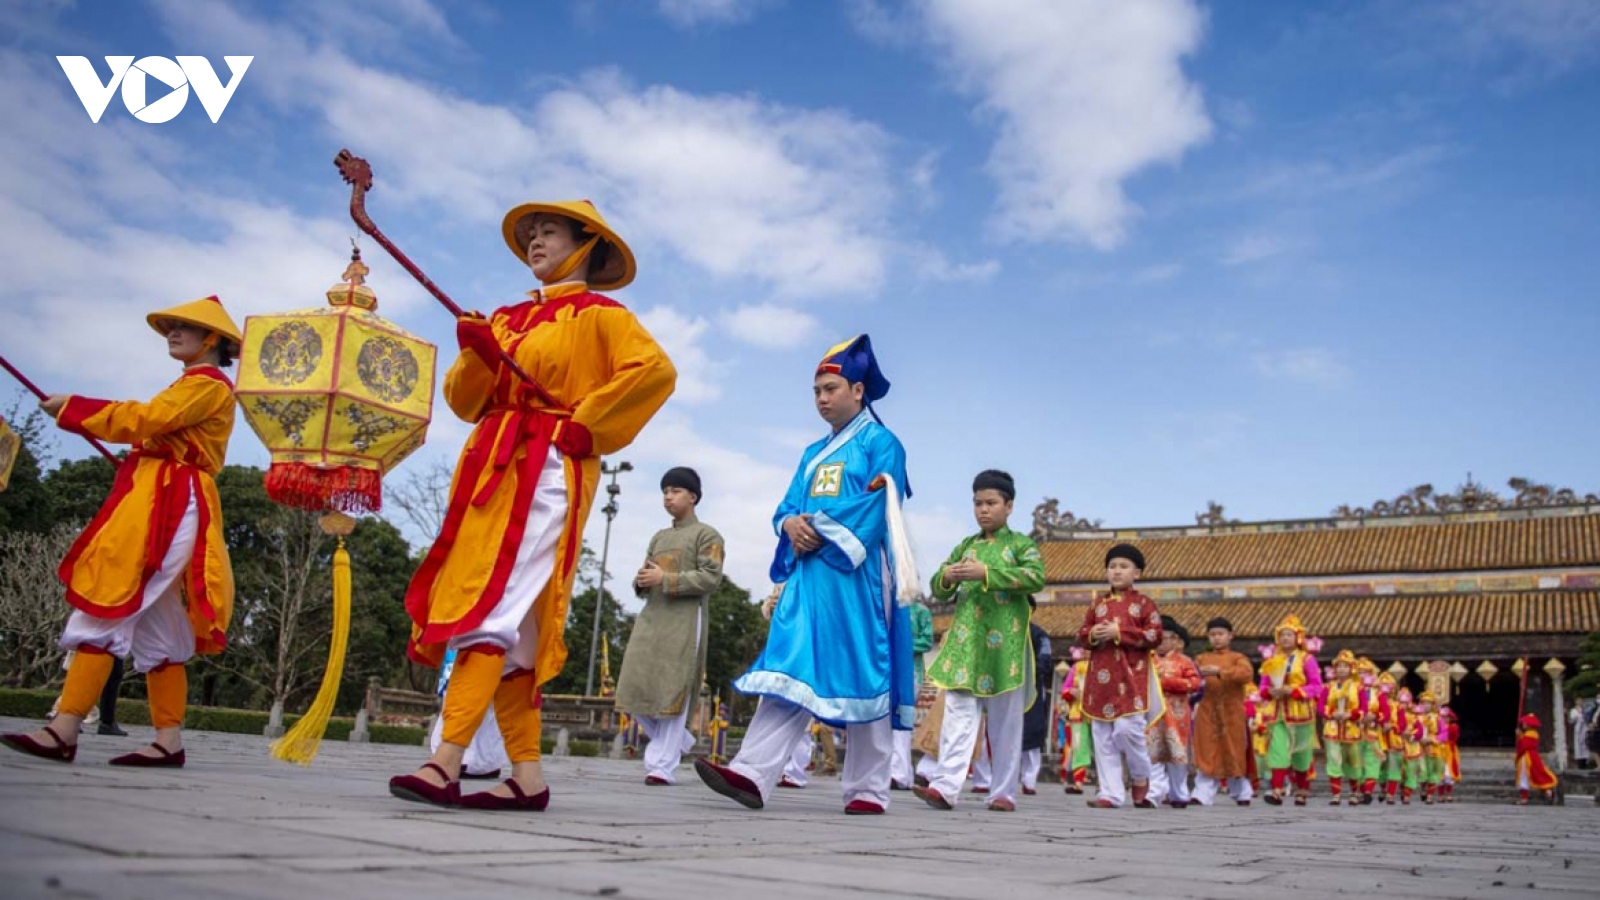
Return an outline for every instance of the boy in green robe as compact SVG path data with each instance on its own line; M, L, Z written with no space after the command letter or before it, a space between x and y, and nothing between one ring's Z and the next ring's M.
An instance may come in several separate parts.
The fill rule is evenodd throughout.
M1014 812L1020 772L1023 714L1034 699L1034 650L1031 645L1029 596L1043 588L1045 573L1040 551L1031 539L1007 527L1016 491L1010 474L989 469L977 475L973 485L974 514L981 531L960 543L932 579L932 593L938 601L955 601L955 611L941 651L927 673L928 680L946 690L937 769L926 787L916 787L916 795L935 808L952 809L957 801L985 713L993 770L989 809Z
M649 544L646 561L633 582L637 593L646 603L636 620L623 661L615 700L617 708L634 717L649 740L643 756L647 785L660 786L675 784L675 770L696 740L685 726L693 711L704 672L709 622L708 600L723 579L724 542L718 531L696 519L695 509L702 496L699 475L687 467L675 467L662 477L663 506L672 518L672 526L657 533Z

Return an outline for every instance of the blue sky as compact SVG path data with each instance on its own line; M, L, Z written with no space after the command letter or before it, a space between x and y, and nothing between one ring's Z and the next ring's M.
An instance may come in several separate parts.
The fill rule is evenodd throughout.
M352 226L331 157L343 145L372 160L378 179L368 209L386 231L462 304L486 310L517 298L532 281L499 242L500 214L522 199L591 197L637 249L641 277L617 296L650 325L681 369L680 391L633 449L612 554L626 571L662 520L653 486L667 465L695 465L707 483L703 516L726 534L733 577L759 593L773 541L767 521L801 448L822 433L809 401L810 368L829 344L868 331L895 389L879 410L906 443L916 496L908 507L925 570L967 529L970 476L993 465L1017 476L1019 526L1043 496L1112 525L1182 524L1214 498L1241 519L1309 517L1395 495L1424 482L1449 491L1470 473L1494 487L1513 476L1598 491L1600 218L1600 8L1584 0L1477 0L1333 4L1146 2L684 0L554 3L26 3L0 12L0 230L0 350L54 390L146 397L172 375L142 312L215 292L239 315L316 305L342 268ZM137 122L117 100L92 124L54 57L139 55L255 58L218 124L195 102L165 125ZM452 322L367 240L383 313L452 352ZM428 446L392 477L454 457L468 430L440 404ZM241 421L230 459L262 465L265 453Z

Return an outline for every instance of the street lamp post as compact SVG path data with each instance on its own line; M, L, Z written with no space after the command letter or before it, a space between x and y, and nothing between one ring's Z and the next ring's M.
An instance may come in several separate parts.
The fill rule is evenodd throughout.
M593 696L595 669L599 646L600 624L607 574L609 544L612 522L618 511L618 497L622 491L617 482L617 474L632 471L633 467L629 462L624 461L609 467L602 461L601 471L603 475L609 475L611 479L605 488L609 499L601 511L606 519L606 523L595 606L588 667L586 681L585 696Z

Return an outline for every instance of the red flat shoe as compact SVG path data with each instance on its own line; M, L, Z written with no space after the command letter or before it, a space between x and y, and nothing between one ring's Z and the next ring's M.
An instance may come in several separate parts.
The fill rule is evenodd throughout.
M1084 793L1083 789L1080 785L1074 784L1069 784L1064 786L1064 792L1069 795L1080 795Z
M431 783L415 775L396 776L390 779L389 788L391 794L399 799L444 807L455 806L460 800L460 781L452 781L443 768L430 761L421 768L434 770L447 783L442 787Z
M186 761L186 751L181 749L173 753L157 743L149 745L159 751L160 756L151 756L136 752L116 757L108 761L108 765L119 766L157 768L164 767L179 768L183 767Z
M852 801L845 806L844 812L848 815L880 815L886 812L884 807L872 801L858 799Z
M1016 812L1016 805L1010 800L1003 798L999 798L988 804L988 809L992 811L1007 812Z
M647 775L644 783L648 786L668 786L673 783L666 779L655 775Z
M933 808L947 811L953 809L953 804L938 791L930 786L919 786L913 788L913 794Z
M803 789L807 786L797 782L786 776L784 776L776 787L788 789Z
M536 794L527 795L514 779L507 779L501 783L509 788L514 796L504 797L488 792L480 792L459 797L457 805L464 808L500 811L544 811L549 804L551 793L548 786Z
M971 788L971 793L978 795L984 795L988 794L990 789L987 787L981 787L975 786Z
M1087 805L1091 808L1102 809L1113 809L1117 808L1115 803L1107 799L1092 799L1087 801Z
M1037 794L1037 788L1023 787L1022 789L1022 793L1027 796L1033 796Z
M56 742L54 746L48 746L37 741L25 733L15 733L0 735L0 742L16 751L39 758L69 763L74 761L77 749L77 744L67 745L49 725L42 729Z
M695 760L695 770L703 782L714 791L752 809L763 809L764 802L756 785L746 777L728 767L717 765L702 757Z

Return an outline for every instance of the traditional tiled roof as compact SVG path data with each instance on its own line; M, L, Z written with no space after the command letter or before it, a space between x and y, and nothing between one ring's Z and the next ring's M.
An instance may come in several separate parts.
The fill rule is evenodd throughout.
M1238 636L1253 638L1269 636L1273 627L1288 613L1298 613L1308 632L1326 638L1353 637L1394 638L1467 635L1580 634L1600 630L1600 590L1585 590L1367 597L1295 598L1279 600L1232 600L1176 601L1160 603L1161 612L1176 619L1198 638L1211 618L1222 615L1231 621ZM1044 603L1037 608L1033 619L1053 636L1075 635L1082 623L1087 603ZM948 616L939 616L936 624L942 631Z
M1148 561L1144 581L1167 581L1393 573L1460 572L1600 565L1600 514L1570 516L1379 527L1368 526L1273 532L1254 532L1138 539L1137 543ZM1051 541L1040 545L1050 584L1097 582L1104 580L1103 556L1118 538Z

